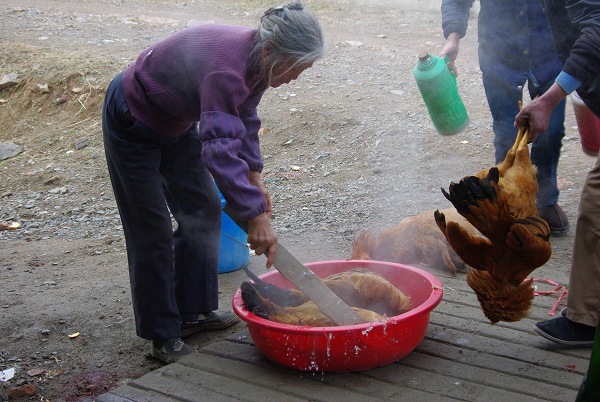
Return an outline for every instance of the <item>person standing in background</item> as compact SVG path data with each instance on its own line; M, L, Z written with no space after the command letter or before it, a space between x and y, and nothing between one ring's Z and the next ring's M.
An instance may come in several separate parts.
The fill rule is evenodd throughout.
M546 0L545 2L555 44L560 56L565 62L563 69L547 92L525 105L515 119L515 126L530 126L530 140L535 144L549 134L547 128L556 108L564 102L566 96L576 89L581 98L595 115L600 117L600 2L596 0ZM534 329L539 335L558 343L570 346L593 346L594 336L600 317L600 156L588 174L581 195L576 225L567 302L567 308L556 318L536 323Z
M548 90L561 70L563 64L554 47L550 29L541 0L480 0L480 10L478 20L478 54L485 92L493 120L495 163L501 162L514 142L518 131L514 124L514 117L519 111L519 105L523 98L523 89L526 83L532 99ZM547 221L554 236L565 234L569 227L568 218L558 203L559 193L557 182L557 171L564 133L565 100L554 109L546 133L532 147L532 160L538 169L537 176L539 187L537 198L538 215ZM441 7L443 32L446 42L439 56L449 58L451 67L456 71L454 65L459 52L459 42L466 34L472 0L443 0Z

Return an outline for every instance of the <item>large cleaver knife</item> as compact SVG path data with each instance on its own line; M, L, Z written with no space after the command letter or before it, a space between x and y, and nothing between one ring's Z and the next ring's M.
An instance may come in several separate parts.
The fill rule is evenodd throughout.
M333 321L340 326L364 323L364 320L359 317L357 313L328 288L322 280L313 272L306 267L291 254L282 244L278 242L274 265L279 272L315 303L318 308ZM226 203L223 210L239 227L247 233L248 229L248 222L236 218L235 214Z

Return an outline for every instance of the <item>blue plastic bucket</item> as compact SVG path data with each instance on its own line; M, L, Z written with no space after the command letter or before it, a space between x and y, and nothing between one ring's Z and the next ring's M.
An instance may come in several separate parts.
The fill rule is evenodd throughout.
M247 245L247 234L223 211L222 216L218 273L225 273L240 269L244 266L248 265L250 261L250 256L249 249ZM221 193L217 188L221 202L222 208L227 204Z

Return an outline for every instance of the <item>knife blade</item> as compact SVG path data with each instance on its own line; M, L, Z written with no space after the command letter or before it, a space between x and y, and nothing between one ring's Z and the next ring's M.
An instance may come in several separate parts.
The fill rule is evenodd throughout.
M327 316L338 325L352 325L365 322L357 313L334 293L327 286L314 272L309 269L297 259L278 241L274 264L275 268L280 272L282 276L288 280L313 301L318 308ZM226 204L223 210L239 227L247 233L248 229L248 225L247 221L237 219L234 212Z

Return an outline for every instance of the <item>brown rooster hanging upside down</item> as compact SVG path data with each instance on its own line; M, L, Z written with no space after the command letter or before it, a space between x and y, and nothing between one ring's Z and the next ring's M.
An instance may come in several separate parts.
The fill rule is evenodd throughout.
M434 217L435 210L431 209L419 214L407 217L394 226L377 233L373 229L368 229L360 233L354 240L352 244L351 259L358 260L379 260L419 266L455 274L460 271L467 272L468 266L448 242L444 233L440 231ZM507 203L515 208L517 216L532 216L537 215L535 200L537 192L536 168L532 165L527 146L519 148L522 155L516 161L518 140L512 150L508 152L504 161L497 165L500 177L508 175L500 185L506 187ZM446 220L454 222L460 226L472 236L481 236L477 229L453 207L437 211L443 214ZM490 169L486 168L479 171L474 176L485 179ZM509 190L517 185L518 191Z
M536 199L538 188L535 166L531 162L528 145L528 132L520 129L514 144L503 161L493 168L482 169L473 176L466 176L457 184L452 182L448 192L441 190L455 207L434 211L428 211L406 218L396 225L377 234L372 230L366 230L359 234L352 244L352 259L380 260L428 267L453 273L468 269L467 281L476 293L485 314L494 323L500 321L518 321L526 316L534 296L532 285L528 282L523 282L531 272L546 262L551 256L548 224L537 216Z
M467 282L476 294L485 315L493 324L499 321L514 322L527 317L534 295L531 281L525 280L534 270L547 262L551 256L550 231L547 222L537 216L536 197L538 187L535 167L531 162L528 145L528 130L520 129L515 142L502 163L490 169L485 169L473 176L464 177L459 183L451 183L448 192L441 190L458 212L469 224L451 219L443 211L436 211L434 217L438 227L460 259L471 267L467 275ZM471 226L477 229L478 234L472 234Z

